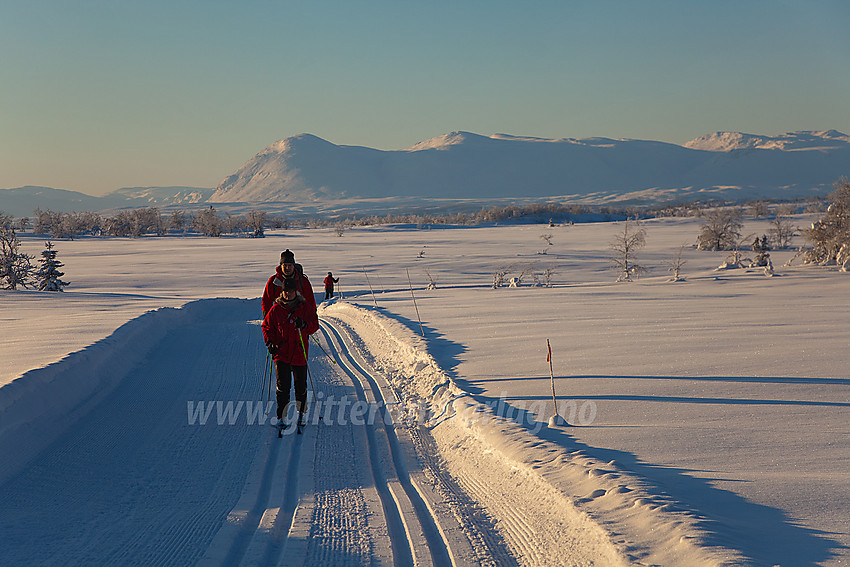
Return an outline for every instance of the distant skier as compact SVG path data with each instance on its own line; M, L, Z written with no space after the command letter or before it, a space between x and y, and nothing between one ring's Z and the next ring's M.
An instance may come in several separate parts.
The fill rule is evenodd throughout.
M338 278L334 278L332 272L329 271L324 279L325 291L325 300L332 298L334 294L334 283L336 283L340 280Z
M280 422L284 419L290 400L290 389L294 383L295 396L300 424L304 424L307 407L307 380L308 376L307 363L309 336L317 331L319 326L315 305L311 305L305 296L298 291L296 280L291 278L284 280L281 293L273 302L265 316L262 325L263 336L269 353L274 357L276 372L276 389L277 417Z
M296 282L296 289L304 298L315 313L316 303L312 287L300 264L295 263L294 254L287 248L281 255L280 263L276 269L276 273L269 278L265 288L261 303L262 311L264 316L268 313L274 302L281 294L285 280L291 280Z

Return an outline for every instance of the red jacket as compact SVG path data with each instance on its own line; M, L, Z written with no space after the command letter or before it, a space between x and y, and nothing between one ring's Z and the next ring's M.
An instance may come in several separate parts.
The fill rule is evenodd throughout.
M271 276L266 284L261 302L262 311L264 316L268 313L276 299L281 295L283 287L283 282L285 278L281 266L277 266L275 275ZM297 285L297 289L315 312L316 308L315 298L312 287L306 275L304 275L300 265L296 264L295 275Z
M275 361L301 366L306 365L306 356L309 352L309 336L317 331L319 327L318 319L315 306L311 308L309 302L302 296L298 295L296 300L297 306L291 308L283 299L275 301L264 318L262 325L263 336L267 345L273 344L278 346L278 351L274 356ZM302 319L308 325L299 332L295 325L296 318Z

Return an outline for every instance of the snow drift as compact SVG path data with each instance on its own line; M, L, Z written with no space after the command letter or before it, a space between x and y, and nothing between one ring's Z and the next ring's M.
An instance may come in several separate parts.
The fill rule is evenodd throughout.
M665 496L654 494L644 480L618 467L616 461L603 462L580 451L570 452L529 432L534 418L529 411L503 417L492 407L477 402L451 380L427 351L427 342L402 323L373 310L344 303L320 307L320 315L352 329L352 336L357 336L366 359L390 381L410 415L426 406L426 424L450 472L480 502L503 518L522 517L522 527L507 521L501 527L510 548L536 565L580 564L583 556L588 564L625 565L639 560L643 564L723 565L737 563L743 558L733 551L710 545L710 536L700 528L698 516Z

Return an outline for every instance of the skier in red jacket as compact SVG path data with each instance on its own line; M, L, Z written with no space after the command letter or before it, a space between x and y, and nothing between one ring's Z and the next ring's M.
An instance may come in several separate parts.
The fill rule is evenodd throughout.
M332 272L328 272L327 276L324 278L325 292L325 300L332 298L334 294L334 283L336 283L340 280L338 278L334 278Z
M319 327L316 309L298 290L295 279L286 279L283 283L282 292L274 301L265 316L262 325L263 336L269 352L274 358L277 377L276 389L277 417L279 421L283 421L290 399L290 389L294 378L295 396L299 414L299 423L303 424L307 406L307 359L309 343L309 336L317 331Z
M276 273L270 277L265 287L261 303L262 311L264 316L268 313L274 302L280 295L285 281L292 280L296 282L296 289L313 309L316 310L316 302L312 287L300 264L295 263L294 254L287 248L281 255L280 263L276 269Z

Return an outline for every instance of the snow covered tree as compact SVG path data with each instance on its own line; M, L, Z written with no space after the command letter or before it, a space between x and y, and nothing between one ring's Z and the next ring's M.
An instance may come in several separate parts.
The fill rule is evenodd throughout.
M632 281L632 277L639 277L645 268L635 263L635 255L645 244L646 231L636 219L625 219L622 232L616 235L609 247L613 254L612 258L614 268L620 272L617 281Z
M768 265L770 256L769 251L770 249L767 236L765 234L760 240L757 235L752 245L752 249L756 256L751 265L751 267L763 267Z
M65 274L58 269L64 265L55 258L57 253L53 248L53 243L48 241L45 244L46 249L41 254L40 266L36 274L39 285L38 289L41 291L63 291L62 287L70 285L60 279Z
M167 223L167 227L177 232L184 232L186 228L187 224L187 214L181 209L177 209L172 212L168 219Z
M806 253L804 258L806 262L830 265L840 264L845 271L850 270L850 180L843 178L836 184L836 189L830 196L831 202L823 218L812 224L810 229L805 231L805 238L813 244L813 248Z
M697 240L697 249L702 250L726 250L734 248L741 236L742 223L740 210L732 209L718 209L706 215L704 224L700 227L701 231Z
M215 209L210 205L209 209L204 210L197 213L194 219L193 225L197 231L206 236L217 237L221 236L221 221Z
M11 218L0 211L0 289L16 290L18 285L26 288L33 275L34 267L31 262L34 257L19 251L20 243L11 222Z

